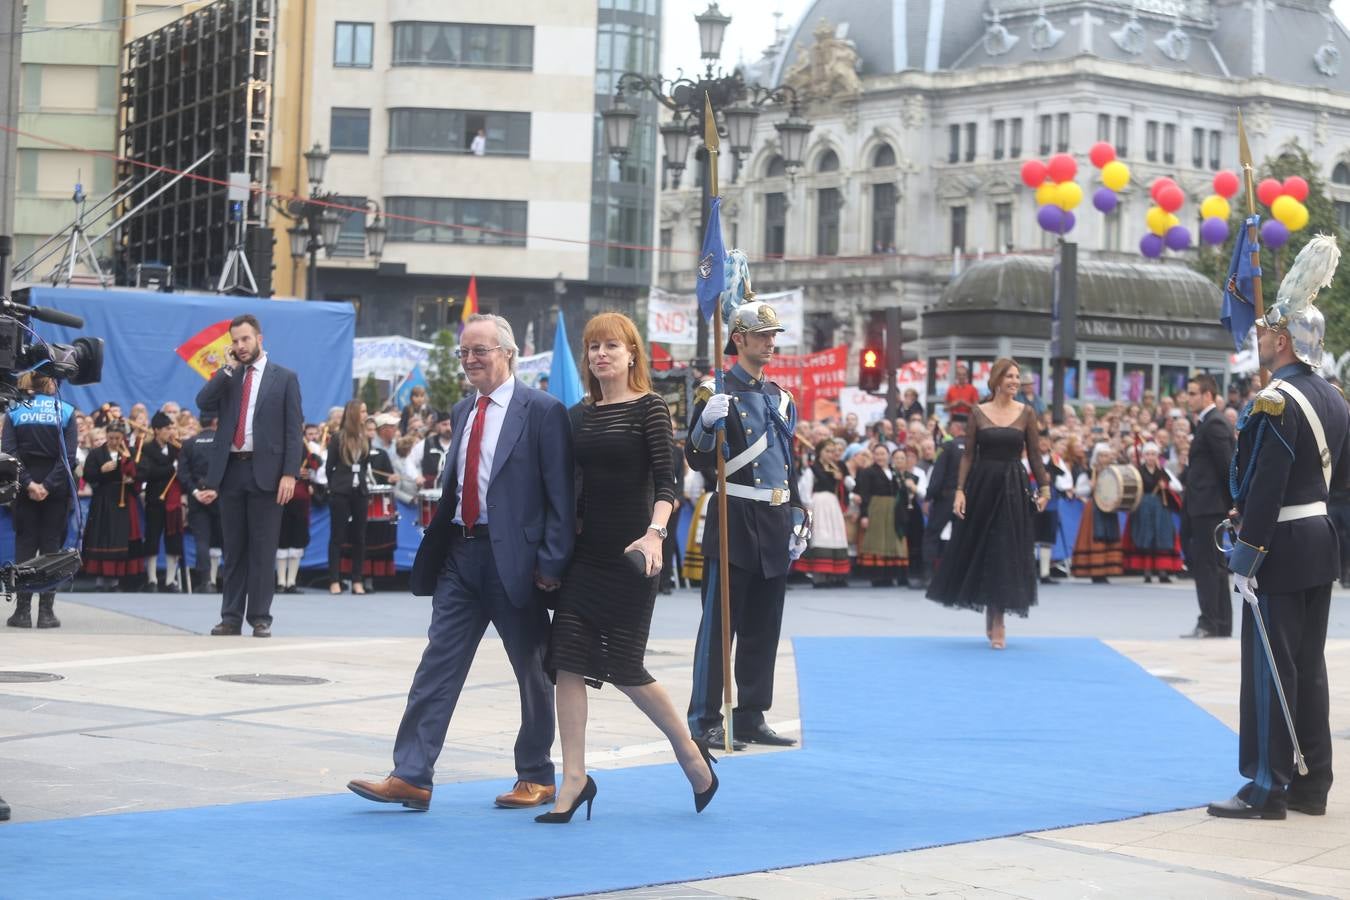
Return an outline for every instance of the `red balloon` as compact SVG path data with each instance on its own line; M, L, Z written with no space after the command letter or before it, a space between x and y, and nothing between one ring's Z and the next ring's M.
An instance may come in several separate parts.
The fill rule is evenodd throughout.
M1090 150L1089 157L1092 164L1099 169L1116 159L1116 153L1113 146L1108 142L1102 141L1094 144Z
M1175 213L1181 208L1185 201L1185 195L1180 187L1173 183L1162 187L1157 193L1156 200L1159 206L1169 213Z
M1060 153L1050 158L1047 169L1050 178L1057 183L1071 181L1077 173L1077 163L1070 154Z
M1259 200L1263 205L1270 206L1284 191L1283 185L1277 179L1269 178L1261 181L1257 187L1257 196Z
M1301 203L1306 200L1309 190L1308 183L1302 177L1296 176L1290 176L1284 180L1282 187L1284 194L1289 195Z
M1039 160L1032 159L1024 163L1021 168L1021 178L1026 187L1037 188L1044 182L1047 175L1047 166Z
M1153 200L1157 202L1161 191L1168 186L1176 187L1176 183L1173 179L1166 177L1160 177L1154 181L1150 189L1150 194Z
M1233 171L1223 170L1214 175L1213 186L1215 192L1226 199L1230 199L1238 192L1240 185L1237 175Z

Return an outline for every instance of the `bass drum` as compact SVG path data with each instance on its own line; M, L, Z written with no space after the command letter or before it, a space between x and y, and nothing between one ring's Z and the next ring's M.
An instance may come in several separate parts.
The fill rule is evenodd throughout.
M1122 511L1132 512L1138 508L1143 496L1143 485L1141 475L1133 465L1112 465L1106 467L1098 474L1093 495L1094 502L1101 511L1107 513Z

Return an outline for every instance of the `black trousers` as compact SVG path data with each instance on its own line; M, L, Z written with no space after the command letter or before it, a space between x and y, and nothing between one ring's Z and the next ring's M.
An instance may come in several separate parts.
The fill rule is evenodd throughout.
M13 504L14 525L16 534L16 562L24 562L40 554L50 554L61 550L67 536L70 507L68 496L49 493L47 500L35 501L28 497L26 491L21 491ZM16 595L19 604L31 604L31 592L21 592ZM39 595L42 602L54 600L55 592L46 592Z
M203 504L189 497L188 502L188 527L193 537L195 546L194 575L194 585L208 585L210 578L210 547L220 545L222 536L219 498L211 504Z
M171 513L167 510L164 503L156 498L149 498L145 503L145 533L143 547L146 557L158 556L161 538L166 554L181 556L183 551L183 544L181 528L174 534L168 525L168 515L182 515L177 509Z
M272 618L270 611L275 587L275 562L283 507L277 503L275 490L264 491L257 486L250 460L241 460L231 457L226 467L217 502L221 507L223 547L223 590L221 618L226 624L238 625L246 619L250 625L271 624Z
M328 547L328 571L330 584L340 582L340 563L343 543L351 544L352 579L353 583L361 582L365 558L366 532L368 505L367 497L358 494L340 493L331 493L329 498L330 516L330 539Z
M1184 517L1187 565L1195 582L1199 611L1197 625L1216 635L1232 636L1232 598L1230 581L1224 559L1214 542L1214 530L1225 517L1221 515Z
M775 665L784 606L786 575L771 578L733 565L730 569L730 606L736 688L732 730L754 728L764 723L764 713L772 706ZM696 736L722 723L723 689L721 595L717 559L705 559L703 577L703 613L696 641L692 692L688 715L690 729Z
M1300 777L1293 763L1293 748L1250 606L1242 604L1239 770L1250 782L1238 793L1249 802L1258 805L1284 805L1287 795L1324 804L1332 782L1332 748L1329 717L1329 690L1324 652L1332 587L1328 584L1293 593L1257 592L1275 661L1309 773Z

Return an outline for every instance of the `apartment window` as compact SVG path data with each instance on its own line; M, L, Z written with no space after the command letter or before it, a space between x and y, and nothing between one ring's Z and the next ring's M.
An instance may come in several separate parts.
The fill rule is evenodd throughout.
M1044 157L1052 152L1053 126L1053 117L1049 115L1041 115L1039 118L1039 154Z
M486 155L528 156L530 147L530 113L432 109L392 109L390 113L389 150L398 152L469 153L476 135L481 129L486 135Z
M998 252L1011 252L1014 246L1013 235L1013 205L1010 201L995 204L995 231L994 238L995 246Z
M1070 140L1070 115L1067 113L1061 113L1057 115L1056 130L1056 152L1068 152Z
M895 232L897 193L894 183L876 183L872 187L872 250L873 254L895 253Z
M896 166L896 158L894 149L889 143L883 143L878 145L873 154L872 165L875 168L886 168Z
M331 257L363 258L366 253L365 214L357 211L337 210L337 215L344 217L336 245L332 250ZM368 201L363 197L340 196L333 199L334 203L352 210L362 210Z
M1110 142L1111 138L1111 116L1108 114L1097 114L1097 125L1096 140L1100 142Z
M1023 122L1021 118L1010 120L1010 139L1009 154L1012 159L1020 158L1022 152Z
M1130 121L1128 117L1121 116L1116 118L1116 139L1115 148L1118 156L1124 158L1129 156L1129 141Z
M993 159L998 160L1003 159L1005 155L1006 127L1006 121L1002 119L998 119L993 121L993 146L992 153Z
M1163 162L1167 164L1174 164L1176 156L1176 126L1173 124L1163 124L1163 147L1162 152Z
M336 107L331 110L329 144L333 152L369 153L370 109Z
M1121 248L1122 233L1121 224L1121 207L1119 203L1112 212L1104 215L1103 219L1102 242L1101 250L1119 252Z
M1217 130L1211 130L1209 134L1209 168L1216 171L1220 168L1221 160L1221 132Z
M611 197L606 205L605 212L605 229L606 239L610 245L606 249L607 265L612 268L634 270L639 267L638 252L633 245L635 236L641 234L642 213L639 200L632 198L619 198Z
M839 190L834 188L817 190L817 230L816 251L819 256L837 256L839 251L839 233L841 198Z
M974 161L976 154L977 132L977 123L969 123L965 125L966 143L964 158L966 162L970 162Z
M335 28L334 67L348 67L371 68L373 59L373 23L337 22Z
M1334 201L1334 208L1337 226L1339 230L1346 233L1350 233L1350 202L1338 201Z
M765 174L765 178L784 177L786 174L786 166L785 161L781 155L775 154L769 161L766 167Z
M393 66L439 66L518 69L529 70L533 64L533 28L529 26L490 25L430 22L395 22L393 26Z
M1200 128L1194 128L1192 131L1192 167L1198 169L1203 168L1204 162L1205 132Z
M659 272L673 272L673 228L661 228L659 232Z
M1145 144L1145 159L1150 162L1156 162L1158 158L1159 126L1156 121L1146 121Z
M523 201L411 197L389 197L384 207L390 215L389 239L393 241L436 243L468 243L492 245L524 246L527 228L528 204Z
M826 150L819 159L816 167L816 171L821 173L834 172L839 170L840 163L836 153L831 150Z
M766 256L781 258L785 253L786 215L786 195L781 192L765 194L765 231L764 252Z
M949 144L948 163L956 163L960 161L960 125L949 125Z
M963 206L953 206L950 211L951 221L951 248L954 252L963 250L967 247L966 240L967 207Z
M39 150L30 148L20 148L17 152L17 169L18 191L22 193L35 194L38 190L38 180ZM17 258L22 259L25 254L20 253Z

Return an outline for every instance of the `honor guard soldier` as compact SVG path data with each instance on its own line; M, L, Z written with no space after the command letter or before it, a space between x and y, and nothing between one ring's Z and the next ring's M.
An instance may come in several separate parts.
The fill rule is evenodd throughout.
M1239 417L1238 448L1229 479L1242 521L1228 563L1238 589L1247 600L1242 616L1239 770L1249 781L1233 798L1208 806L1210 815L1233 818L1284 819L1288 808L1310 815L1323 815L1332 778L1328 680L1324 653L1332 584L1340 576L1339 543L1327 510L1329 490L1350 485L1350 416L1342 394L1312 371L1322 360L1325 319L1311 303L1319 288L1330 284L1340 254L1333 238L1319 235L1305 246L1281 286L1277 301L1258 322L1260 366L1272 371L1272 380ZM1268 651L1259 630L1263 627L1270 640Z
M216 590L222 536L218 493L205 487L209 463L209 452L216 439L216 415L203 412L199 418L203 429L183 442L178 464L179 480L188 499L188 528L193 537L196 553L193 574L194 591L201 593Z
M736 651L737 704L732 725L736 747L747 741L786 747L796 742L770 730L763 715L770 708L787 577L791 562L805 550L806 542L793 522L805 522L805 511L791 467L797 413L791 394L763 378L763 369L772 360L776 337L783 329L773 308L755 300L738 306L730 317L730 339L725 352L739 359L725 375L724 393L716 393L713 380L698 387L685 453L690 466L703 474L707 484L716 485L717 422L726 421L727 560L719 559L719 517L711 500L702 542L705 560L703 613L696 644L689 723L694 738L712 746L724 746L722 714L723 682L719 564L729 565L731 615Z

